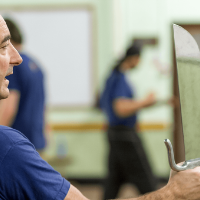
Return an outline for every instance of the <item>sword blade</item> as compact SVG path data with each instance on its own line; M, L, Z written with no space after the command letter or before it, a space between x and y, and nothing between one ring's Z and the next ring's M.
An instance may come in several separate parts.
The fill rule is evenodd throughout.
M192 36L186 30L179 26L175 25L173 26L174 32L175 50L177 66L179 88L181 109L182 121L184 138L185 150L185 154L186 160L194 159L196 158L200 158L200 55L199 48L196 42Z

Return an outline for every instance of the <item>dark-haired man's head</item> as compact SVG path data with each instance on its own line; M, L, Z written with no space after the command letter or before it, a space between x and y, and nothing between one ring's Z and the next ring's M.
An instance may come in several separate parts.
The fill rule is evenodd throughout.
M136 45L133 43L126 51L125 57L133 56L136 55L140 56L141 48L137 45Z
M16 24L15 22L10 19L6 18L5 21L10 32L11 36L11 42L18 51L20 51L22 47L23 39L22 33L21 32L19 28Z
M126 51L122 64L122 70L126 70L131 69L137 66L140 60L140 54L141 50L139 46L133 44L133 45L130 46Z

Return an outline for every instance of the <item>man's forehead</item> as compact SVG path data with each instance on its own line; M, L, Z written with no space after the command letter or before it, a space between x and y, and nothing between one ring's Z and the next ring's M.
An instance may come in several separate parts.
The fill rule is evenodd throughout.
M5 36L6 38L10 37L10 33L6 24L6 23L1 15L0 16L0 43L4 40Z
M0 26L6 25L5 24L5 22L2 16L0 14Z

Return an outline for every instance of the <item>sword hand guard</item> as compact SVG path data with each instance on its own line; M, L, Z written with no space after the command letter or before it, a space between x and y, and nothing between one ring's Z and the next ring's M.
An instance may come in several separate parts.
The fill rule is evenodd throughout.
M165 139L164 142L166 146L168 154L169 166L170 164L171 169L173 169L175 171L182 171L188 169L188 163L186 162L184 162L182 166L180 166L175 163L174 156L173 148L171 143L169 139Z
M170 167L175 171L181 171L189 169L192 169L198 166L200 166L200 158L193 159L186 161L180 166L175 163L174 156L173 148L171 143L169 139L165 139L164 142L167 148L168 154L168 158Z

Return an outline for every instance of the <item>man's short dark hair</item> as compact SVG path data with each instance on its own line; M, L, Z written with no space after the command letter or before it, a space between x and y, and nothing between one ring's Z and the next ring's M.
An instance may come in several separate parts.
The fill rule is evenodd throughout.
M22 44L23 43L23 39L22 34L17 25L11 20L7 18L8 19L4 19L10 32L11 36L11 40L16 43L18 44Z
M141 47L138 45L133 44L130 46L129 47L126 51L125 58L130 56L139 55L140 57Z
M134 56L140 56L142 46L138 45L134 43L132 43L127 49L124 56L121 58L113 68L113 70L115 70L119 71L120 66L123 61L129 57Z

